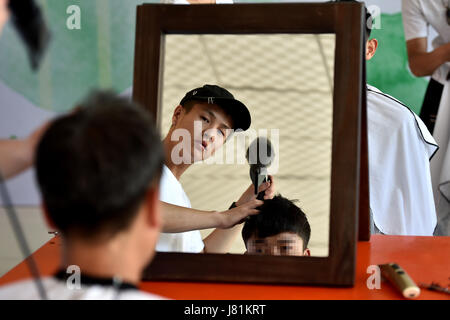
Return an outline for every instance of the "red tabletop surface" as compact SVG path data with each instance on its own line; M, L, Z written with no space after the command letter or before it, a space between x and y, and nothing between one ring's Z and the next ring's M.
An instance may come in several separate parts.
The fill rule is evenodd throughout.
M435 282L446 288L450 283L450 237L391 236L379 235L373 235L370 242L359 242L357 249L357 264L354 288L273 285L224 283L162 282L141 282L140 289L174 299L193 300L201 299L208 300L294 300L317 299L359 299L363 300L380 299L404 299L388 282L381 282L381 289L368 289L367 280L371 274L367 272L368 266L392 262L398 263L411 277L418 284ZM51 275L57 270L60 264L60 239L56 236L33 254L42 275ZM0 278L0 285L31 277L25 262L21 263ZM450 299L450 295L422 289L418 299Z

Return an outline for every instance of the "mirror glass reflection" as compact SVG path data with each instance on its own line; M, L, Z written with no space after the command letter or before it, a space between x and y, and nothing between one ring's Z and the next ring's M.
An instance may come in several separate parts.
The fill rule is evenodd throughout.
M164 56L161 103L158 113L158 121L162 136L166 137L172 122L174 110L188 91L206 84L218 85L230 91L234 97L245 104L251 113L252 123L248 131L233 134L221 149L206 161L198 162L188 168L179 179L194 209L225 211L250 185L249 165L245 157L246 149L256 137L268 137L276 154L267 172L273 175L277 193L290 200L298 200L294 203L305 214L311 230L310 238L307 247L311 256L328 256L331 171L333 91L335 40L335 34L272 34L267 35L166 35ZM240 232L236 237L229 253L240 254L250 251L255 254L287 254L298 255L305 252L290 228L287 232L277 235L270 235L247 242L247 248ZM272 211L286 203L281 198L279 203L266 209ZM202 238L206 237L212 230L201 230ZM256 226L246 225L247 232ZM302 219L290 223L305 223Z

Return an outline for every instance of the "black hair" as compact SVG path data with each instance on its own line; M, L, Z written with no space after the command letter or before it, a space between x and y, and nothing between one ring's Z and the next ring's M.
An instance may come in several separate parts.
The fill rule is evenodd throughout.
M201 103L205 103L205 101L195 100L189 100L187 101L182 105L183 107L186 111L186 113L189 113L192 109L195 104Z
M305 214L299 207L295 205L294 200L289 200L280 195L276 195L272 200L264 200L264 204L257 209L261 212L259 214L252 216L245 222L242 232L242 237L246 245L248 240L248 239L253 236L260 238L264 238L276 235L285 232L290 232L295 233L301 237L303 241L303 250L306 250L310 237L311 230L309 223Z
M110 236L127 229L136 215L139 207L150 188L158 186L164 159L162 143L151 116L146 110L110 91L95 91L74 112L60 117L53 121L39 143L36 156L36 176L48 215L57 228L64 234L77 234L87 238L101 235Z

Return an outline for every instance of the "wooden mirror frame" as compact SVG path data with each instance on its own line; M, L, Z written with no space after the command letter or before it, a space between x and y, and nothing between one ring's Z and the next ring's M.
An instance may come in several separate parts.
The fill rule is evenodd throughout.
M356 244L359 230L360 239L368 240L369 220L367 153L367 134L365 90L365 67L364 52L365 13L363 3L271 3L267 4L202 5L176 5L144 4L137 7L137 15L133 99L156 117L161 101L162 72L164 64L164 43L166 34L271 34L334 33L336 37L333 104L332 157L330 203L329 253L328 257L292 257L222 254L157 253L149 267L144 271L143 280L203 281L226 282L252 282L261 283L353 286L355 278ZM358 214L362 216L362 225L358 224Z

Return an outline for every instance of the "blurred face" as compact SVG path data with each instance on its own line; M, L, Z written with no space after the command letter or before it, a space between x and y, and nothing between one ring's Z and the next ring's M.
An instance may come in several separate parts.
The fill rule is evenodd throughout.
M272 236L264 238L260 238L253 236L249 238L246 245L247 247L247 254L265 255L286 256L310 256L310 250L308 249L303 250L303 242L302 238L295 233L288 232L284 232L279 234Z
M177 131L183 134L183 144L185 144L181 152L190 153L187 155L183 153L183 158L191 163L204 160L212 156L225 142L227 138L231 133L232 123L231 117L224 112L218 105L203 103L196 103L188 113L183 106L178 106L175 111L172 121L173 125L171 129L172 135L172 139ZM185 136L187 133L188 137Z
M9 10L8 5L9 1L7 0L0 0L0 36L2 31L2 30L7 21L9 17Z

